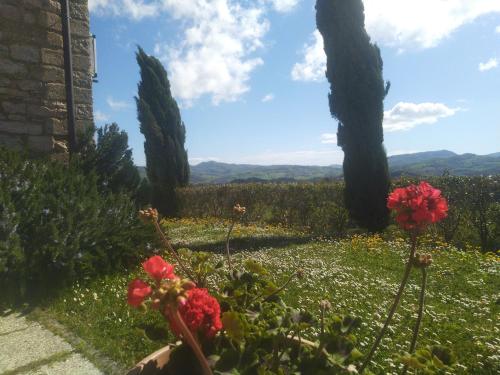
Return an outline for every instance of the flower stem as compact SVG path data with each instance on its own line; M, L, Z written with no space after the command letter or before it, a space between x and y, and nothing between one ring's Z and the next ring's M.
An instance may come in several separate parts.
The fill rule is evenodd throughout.
M297 276L297 272L293 272L295 273L291 274L284 284L273 292L267 296L265 297L263 301L267 301L272 297L282 292L288 285L293 279L293 278ZM263 297L264 297L265 293L262 293L250 300L250 301L247 305L245 302L245 306L251 305L253 303Z
M160 226L157 220L153 220L154 226L164 245L174 258L184 272L191 280L196 280L183 263L177 252L173 247L168 239L165 235Z
M360 368L359 373L361 374L369 364L385 333L389 325L398 306L409 277L412 267L413 259L415 255L416 247L416 234L412 233L411 236L411 248L410 253L403 276L401 283L398 290L383 327L382 328L370 350L368 355Z
M226 252L227 260L230 271L232 271L232 267L230 253L230 249L229 245L230 237L232 231L235 225L236 221L236 219L233 219L228 231L226 238Z
M169 314L170 318L174 320L174 322L180 329L182 333L183 338L192 349L195 355L200 363L204 375L213 375L212 371L198 343L195 339L176 308L169 306Z
M424 311L425 299L425 293L427 281L427 270L424 266L421 270L422 270L422 281L420 293L419 298L419 308L418 315L413 332L412 340L410 346L409 353L412 354L415 352L417 340L423 316ZM403 370L402 375L406 374L408 367L406 364Z

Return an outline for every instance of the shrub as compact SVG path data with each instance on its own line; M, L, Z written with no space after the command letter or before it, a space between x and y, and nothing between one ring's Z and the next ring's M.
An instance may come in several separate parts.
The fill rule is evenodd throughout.
M196 185L178 189L177 193L180 201L180 215L186 217L213 217L221 219L228 219L228 213L235 202L240 202L248 208L248 214L244 216L245 221L284 225L310 231L316 235L340 237L361 231L345 215L345 208L343 200L343 181L312 183L261 183L210 185ZM427 178L428 182L441 190L450 204L450 210L448 217L430 230L445 241L463 249L471 244L485 251L497 250L500 245L500 223L498 209L500 202L500 176L484 177L470 177L444 176ZM392 181L393 187L405 186L417 182L417 178L402 177Z
M74 164L65 165L61 163L44 160L29 160L11 151L0 150L0 283L9 286L9 291L15 295L30 295L51 291L71 280L114 270L135 261L147 249L144 245L152 239L151 232L137 219L135 205L128 195L121 193L99 193L96 174L85 174Z

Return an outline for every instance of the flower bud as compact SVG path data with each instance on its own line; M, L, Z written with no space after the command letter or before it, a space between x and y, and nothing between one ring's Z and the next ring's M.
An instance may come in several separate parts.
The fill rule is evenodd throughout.
M331 303L327 300L323 300L320 302L320 306L322 310L326 311L331 309Z
M233 210L236 214L241 215L242 215L246 212L246 208L241 206L239 205L241 204L236 204L233 208Z
M188 290L192 289L196 287L196 285L193 281L189 280L185 280L182 285L182 289L187 290Z
M160 298L164 296L168 293L168 289L164 286L160 287L157 291L157 292L160 297Z
M303 279L304 277L304 270L301 268L296 271L296 275L299 279Z
M156 209L152 208L150 208L143 210L139 210L139 216L141 220L145 223L148 223L152 221L157 221L158 219L158 212Z

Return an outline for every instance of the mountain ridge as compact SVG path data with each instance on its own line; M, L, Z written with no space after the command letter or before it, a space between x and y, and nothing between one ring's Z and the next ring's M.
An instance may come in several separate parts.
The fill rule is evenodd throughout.
M207 161L191 166L191 184L240 182L293 181L310 181L342 178L342 166L337 164L326 166L302 165L262 165L227 163L212 161ZM446 172L452 175L466 176L500 174L500 152L484 155L478 155L470 153L459 154L446 150L438 150L406 154L395 155L388 157L389 168L392 177L397 177L402 175L417 176L441 175ZM142 176L146 176L145 167L138 167Z

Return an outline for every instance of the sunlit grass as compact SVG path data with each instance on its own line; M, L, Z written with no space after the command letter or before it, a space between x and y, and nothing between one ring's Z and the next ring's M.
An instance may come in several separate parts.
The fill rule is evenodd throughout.
M333 313L352 314L362 318L363 326L357 335L361 351L367 351L383 320L399 283L408 249L404 238L396 237L386 240L379 236L358 236L336 241L322 240L306 241L302 233L294 233L282 228L237 225L234 231L234 246L248 245L248 250L241 249L233 256L235 264L241 264L246 258L253 258L265 265L275 276L278 285L292 272L298 268L304 269L305 278L292 284L283 296L290 305L306 309L313 313L319 313L319 300L328 299L332 304ZM495 255L482 255L476 252L460 252L442 242L431 237L422 238L419 250L431 252L434 260L430 269L425 315L419 345L440 344L451 347L457 355L460 364L455 373L482 374L497 374L500 370L500 263ZM141 313L126 306L126 288L129 281L141 273L139 268L131 271L127 270L82 284L76 284L48 308L48 313L107 355L123 365L130 366L148 354L172 340L161 317L155 312ZM414 271L410 280L401 306L390 329L374 359L373 371L380 374L397 373L394 355L408 349L413 323L416 315L419 273ZM228 224L212 220L181 219L162 223L177 247L199 247L214 251L216 260L222 259L224 237ZM221 284L219 279L212 282L214 288ZM238 242L253 237L251 242Z

